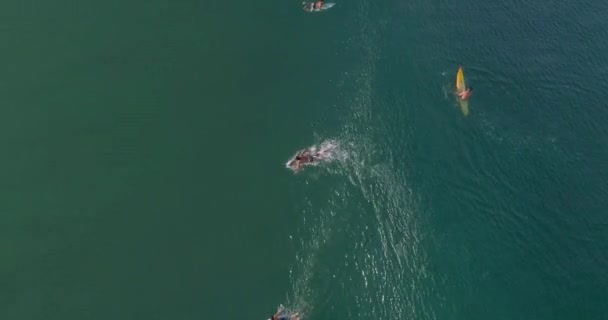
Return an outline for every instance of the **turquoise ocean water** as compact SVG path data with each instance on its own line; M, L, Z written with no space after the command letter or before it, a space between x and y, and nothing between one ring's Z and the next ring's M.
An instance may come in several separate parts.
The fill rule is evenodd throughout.
M0 319L267 319L279 303L300 311L306 319L605 319L608 288L608 140L607 77L608 4L598 1L579 3L560 1L343 1L324 13L303 13L299 1L240 2L156 1L6 2L0 6L3 40L0 133L3 148L0 202ZM283 166L296 151L329 139L338 141L339 160L293 174ZM468 117L463 116L452 94L457 67L464 65L467 83L475 88Z

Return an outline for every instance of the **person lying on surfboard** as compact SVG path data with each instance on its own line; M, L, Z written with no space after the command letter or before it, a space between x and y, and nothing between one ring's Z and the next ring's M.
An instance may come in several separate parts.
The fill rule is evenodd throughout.
M270 316L269 320L300 320L300 317L298 313L293 313L289 311L286 311L286 310L282 304L281 304L278 309L276 314Z
M320 0L318 1L309 3L303 2L304 8L305 10L310 11L318 11L322 9L324 2L324 0Z
M307 166L315 166L335 160L340 153L338 143L334 140L326 140L318 145L313 145L307 148L298 151L289 159L285 165L288 169L292 170L294 173L298 173L302 169Z
M288 163L288 167L290 167L293 171L297 173L303 166L310 165L317 165L318 163L327 159L327 150L322 150L318 151L313 154L310 149L306 149L298 152L294 158Z
M464 101L468 100L472 94L473 88L474 87L468 87L467 89L462 92L458 93L459 98Z
M289 164L289 165L295 172L299 171L302 166L313 162L318 161L310 152L309 150L304 150L300 152L299 152Z

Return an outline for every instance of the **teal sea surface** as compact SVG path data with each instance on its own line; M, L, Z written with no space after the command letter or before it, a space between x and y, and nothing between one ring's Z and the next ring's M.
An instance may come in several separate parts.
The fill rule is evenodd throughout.
M280 303L301 313L303 320L421 319L444 320L606 319L608 312L608 44L608 1L402 1L331 0L337 4L327 12L305 13L299 0L257 1L10 1L0 4L2 49L0 195L0 320L267 319ZM332 139L338 144L335 160L293 174L284 164L299 150ZM453 93L457 68L462 65L473 92L468 117L462 114Z

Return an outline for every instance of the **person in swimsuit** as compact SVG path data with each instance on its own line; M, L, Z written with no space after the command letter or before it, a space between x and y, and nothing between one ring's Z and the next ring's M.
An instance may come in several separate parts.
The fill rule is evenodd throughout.
M316 161L315 157L313 156L309 150L305 150L295 157L296 161L297 160L302 164L310 163Z
M297 155L296 155L294 159L287 165L290 167L297 173L299 171L301 164L300 165L301 157Z
M469 99L472 94L473 87L468 87L467 89L462 92L458 94L459 98L464 101Z
M270 320L300 320L300 317L298 313L294 313L287 311L286 310L282 304L281 304L278 309L276 314L272 315L269 319Z
M305 11L314 12L312 11L317 11L321 10L324 3L324 0L319 0L319 1L307 3L308 2L303 2L303 7Z
M324 0L320 0L316 2L315 1L314 8L316 10L321 10L322 6L323 6Z
M309 163L314 161L314 159L310 154L309 150L305 150L300 152L295 156L295 158L289 164L289 165L295 172L299 171L302 165Z

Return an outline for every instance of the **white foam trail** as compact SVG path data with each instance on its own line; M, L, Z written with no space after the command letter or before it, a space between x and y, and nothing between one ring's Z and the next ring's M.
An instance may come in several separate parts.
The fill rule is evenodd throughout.
M435 319L435 313L427 307L425 300L434 290L426 284L434 281L432 275L427 269L427 259L424 246L425 234L420 227L420 213L416 204L416 198L406 179L407 174L396 167L392 161L392 153L404 150L392 150L390 135L372 116L372 107L386 107L374 101L374 79L376 75L376 61L380 55L377 46L378 29L367 14L369 2L364 2L361 10L361 30L349 45L357 46L361 59L360 68L346 73L344 83L352 82L356 92L347 92L347 110L342 111L344 128L343 135L332 141L339 141L338 147L333 147L330 158L338 165L326 167L327 171L350 182L316 203L309 200L307 209L302 218L301 236L307 237L299 242L297 264L292 272L293 290L293 303L310 313L314 307L329 310L337 308L350 319ZM344 231L343 257L343 261L337 261L336 256L326 263L341 264L339 269L334 272L336 279L322 279L332 285L330 291L341 300L340 306L326 305L332 301L316 290L321 290L317 285L313 291L316 266L320 265L319 254L328 241L333 240L333 226L337 224L336 216L347 217L340 225Z
M308 151L312 154L316 161L307 163L302 165L302 169L307 166L316 166L325 165L334 161L345 161L348 157L348 153L340 148L340 143L336 140L332 139L328 139L318 144L310 146L304 150ZM296 153L285 163L285 167L291 170L296 171L294 167L291 166L292 162L295 161L295 157L303 151L302 149Z
M376 74L376 61L381 55L377 46L378 27L363 12L364 24L360 39L363 59L360 70L349 72L358 89L344 117L345 127L343 141L350 141L354 146L349 151L350 159L344 163L347 177L364 198L364 202L357 196L348 200L359 202L359 216L348 221L353 240L357 241L352 247L348 259L358 273L345 276L343 284L359 294L348 298L353 300L351 311L356 319L383 318L411 319L434 319L434 312L426 307L425 297L430 295L430 290L426 284L433 281L432 276L427 269L427 257L423 246L425 235L420 228L420 213L416 204L416 197L408 185L407 174L396 167L392 161L394 152L405 152L391 146L391 133L387 132L383 123L372 116L372 110L388 107L381 100L375 99L374 85Z

